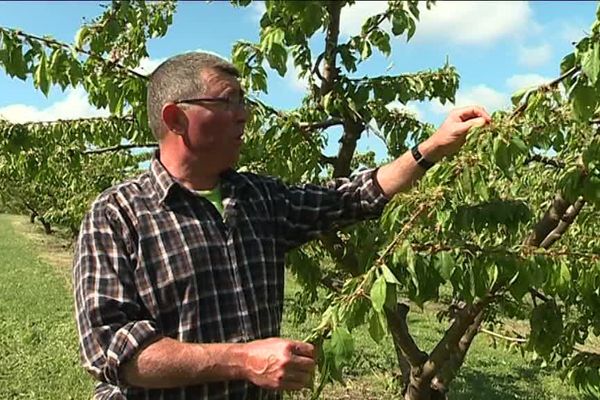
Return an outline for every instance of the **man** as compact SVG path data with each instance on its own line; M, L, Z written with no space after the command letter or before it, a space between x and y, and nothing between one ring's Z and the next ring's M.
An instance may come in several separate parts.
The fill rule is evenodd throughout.
M247 113L235 67L220 58L205 53L189 53L166 60L152 75L148 87L148 119L160 146L147 173L102 192L84 218L76 250L73 276L77 317L83 366L98 380L96 399L242 399L279 398L282 390L297 390L307 386L315 367L313 345L278 337L282 314L285 252L327 231L356 221L378 217L388 200L397 193L407 189L425 172L427 165L459 150L469 128L490 123L488 113L476 106L454 111L432 137L386 166L361 173L352 179L338 179L325 188L312 185L289 188L276 179L233 171L239 155Z

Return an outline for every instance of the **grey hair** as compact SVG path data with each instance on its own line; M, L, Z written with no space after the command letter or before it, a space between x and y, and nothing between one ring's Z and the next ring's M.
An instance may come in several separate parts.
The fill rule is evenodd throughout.
M208 69L216 69L239 78L239 72L230 62L218 56L209 53L199 52L190 52L171 57L158 66L150 76L147 88L147 109L149 125L155 138L160 141L164 135L162 117L162 107L167 103L203 94L205 90L201 77L201 71Z

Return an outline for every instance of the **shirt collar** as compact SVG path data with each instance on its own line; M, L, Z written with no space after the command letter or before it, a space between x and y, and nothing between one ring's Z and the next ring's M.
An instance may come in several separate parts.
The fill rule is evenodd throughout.
M166 169L160 161L160 154L158 150L156 150L153 156L150 166L150 172L154 182L155 189L157 192L160 205L164 202L171 191L173 186L177 185L177 183L173 177Z
M159 150L156 150L152 158L150 166L150 172L154 182L155 189L157 192L160 204L163 204L172 193L174 186L178 186L185 190L188 190L170 174L160 160L160 154ZM223 197L229 197L235 193L239 193L238 190L245 186L246 182L239 173L233 169L229 169L220 174L220 184Z

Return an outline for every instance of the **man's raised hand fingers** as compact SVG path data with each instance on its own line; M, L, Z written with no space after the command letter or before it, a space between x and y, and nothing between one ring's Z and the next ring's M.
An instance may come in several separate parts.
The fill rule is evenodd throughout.
M491 118L487 112L483 107L477 106L470 106L466 107L460 108L456 110L461 121L465 122L471 119L480 117L485 119L487 122L491 122Z

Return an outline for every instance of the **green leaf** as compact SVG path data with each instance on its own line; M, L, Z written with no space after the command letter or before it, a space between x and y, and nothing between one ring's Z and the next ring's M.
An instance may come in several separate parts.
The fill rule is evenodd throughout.
M593 85L596 83L600 74L600 44L597 42L595 42L592 47L585 52L581 57L581 67L583 72L587 75Z
M518 302L522 301L523 296L528 292L531 285L531 277L529 271L523 266L521 266L509 289L509 290L512 295Z
M269 50L265 55L269 64L272 68L276 70L281 77L285 76L287 69L287 59L288 55L286 50L284 46L279 43L273 42Z
M385 324L381 321L385 318L382 313L376 312L372 312L369 317L369 332L371 337L376 343L380 343L385 335Z
M600 177L594 176L593 175L587 177L584 181L582 191L583 196L585 200L597 205L600 204Z
M411 18L408 18L408 28L407 41L409 41L414 35L416 31L416 25L415 21Z
M547 301L535 307L530 318L531 333L529 339L530 346L539 354L544 357L548 357L554 348L559 342L564 329L563 324L562 315L558 307L554 301Z
M561 74L565 73L566 72L575 66L576 60L575 54L574 53L570 53L563 58L560 65L560 70Z
M351 360L351 358L354 352L354 340L351 334L344 326L334 329L331 338L330 349L334 357L335 362L336 366L340 369Z
M361 52L361 60L365 60L371 56L372 52L371 46L370 42L365 40L366 41L363 41Z
M381 267L383 275L387 283L394 284L400 285L400 283L392 271L385 264Z
M35 86L41 90L47 97L50 85L48 77L47 64L47 58L45 52L42 52L40 60L35 72L34 77L34 82Z
M514 135L511 139L511 143L517 148L519 152L523 154L527 154L529 150L529 148L519 137L515 136Z
M76 48L82 49L84 45L84 44L88 37L90 33L89 28L86 26L82 26L76 34L74 42Z
M598 100L596 93L593 87L585 86L579 80L571 93L571 99L572 109L575 116L579 121L586 122L593 116Z
M392 33L397 36L400 35L406 30L407 26L406 16L402 13L395 13L392 19Z
M380 275L375 281L372 287L370 292L370 296L374 309L379 312L383 312L384 306L386 302L386 297L387 283L384 276Z
M455 269L456 262L450 252L444 251L445 252L440 252L436 255L438 271L440 275L444 280L449 281Z
M510 172L510 157L508 153L508 147L502 138L499 137L494 140L493 145L493 154L494 160L499 169L506 175L508 176Z

